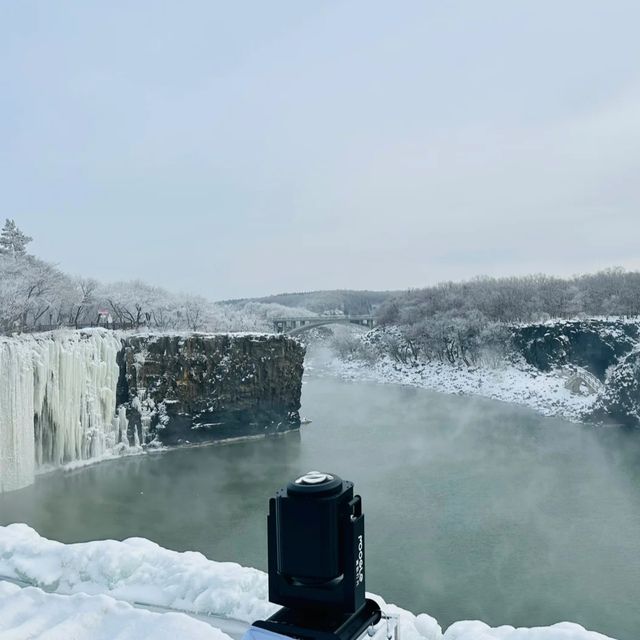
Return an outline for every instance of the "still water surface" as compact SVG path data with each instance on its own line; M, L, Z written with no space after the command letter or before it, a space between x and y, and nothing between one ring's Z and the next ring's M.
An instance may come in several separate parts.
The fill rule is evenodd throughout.
M622 640L640 638L640 433L594 429L542 417L526 409L487 400L441 394L398 386L343 382L329 378L312 378L304 385L302 414L314 420L299 433L268 440L179 450L104 463L70 473L55 473L39 478L35 486L0 497L0 523L27 522L45 536L67 542L106 538L146 537L174 550L199 550L212 559L231 560L266 570L266 513L268 497L291 478L310 469L328 470L355 482L367 515L367 589L416 612L429 611L444 627L459 619L482 619L490 624L545 625L568 619Z

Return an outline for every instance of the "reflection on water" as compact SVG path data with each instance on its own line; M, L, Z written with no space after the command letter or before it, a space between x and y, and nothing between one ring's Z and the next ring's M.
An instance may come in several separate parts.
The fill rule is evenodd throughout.
M613 430L596 430L538 416L528 410L486 400L443 395L409 388L313 379L304 386L303 414L315 420L300 433L262 441L180 450L106 463L67 474L53 474L40 478L35 486L0 497L0 523L25 521L45 536L65 541L144 536L172 549L197 550L212 558L266 568L266 502L275 489L299 473L318 467L353 480L363 497L367 523L368 589L416 612L428 611L445 626L457 619L480 618L491 624L538 625L569 619L622 640L636 640L640 586L640 434Z

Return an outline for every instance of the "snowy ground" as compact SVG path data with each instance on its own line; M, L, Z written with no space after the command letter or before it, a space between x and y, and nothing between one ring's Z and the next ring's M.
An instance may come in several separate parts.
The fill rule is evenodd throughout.
M40 589L31 587L22 588L10 583L0 581L0 639L23 640L34 638L50 640L68 640L72 638L90 638L94 640L174 640L179 637L197 640L228 640L228 636L216 628L183 614L172 613L158 614L135 608L129 604L104 595L91 596L84 594L66 596L47 593Z
M15 524L0 528L0 640L23 640L39 638L46 640L81 640L166 638L230 640L216 625L190 616L186 612L234 618L247 624L271 614L277 608L267 601L267 576L260 571L235 564L214 562L195 552L180 553L164 549L146 539L134 538L123 541L98 541L66 545L40 537L34 530L23 524ZM399 616L400 637L404 640L607 640L606 636L586 630L579 625L563 622L552 626L528 629L505 626L491 628L479 621L456 622L443 633L435 619L426 614L415 615L387 603L373 595L387 613ZM174 608L183 613L159 613L131 606ZM381 624L374 640L384 640L385 630ZM6 579L34 585L30 587L17 586Z
M581 395L572 393L565 387L567 375L561 372L544 373L523 363L519 365L505 365L494 368L458 366L437 362L402 365L385 356L372 364L361 360L342 360L338 358L316 358L312 356L305 367L315 373L327 373L349 380L361 380L408 385L453 394L471 394L527 406L547 416L557 416L574 421L579 421L582 414L593 406L597 394Z

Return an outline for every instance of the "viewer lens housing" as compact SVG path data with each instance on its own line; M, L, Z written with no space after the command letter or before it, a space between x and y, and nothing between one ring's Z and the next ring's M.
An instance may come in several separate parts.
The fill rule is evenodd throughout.
M268 521L269 547L269 597L272 602L295 608L334 608L343 612L356 612L364 603L364 516L362 512L360 496L354 496L353 483L331 474L313 471L303 475L276 492L276 496L270 500Z

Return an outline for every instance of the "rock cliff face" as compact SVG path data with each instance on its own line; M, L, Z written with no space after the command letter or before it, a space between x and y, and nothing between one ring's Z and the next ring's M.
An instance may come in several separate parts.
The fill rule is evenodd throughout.
M636 349L623 358L621 362L610 371L606 381L605 389L599 396L592 414L590 418L598 422L613 422L627 426L640 427L640 349Z
M516 348L524 357L528 363L544 371L560 366L576 365L589 371L604 383L604 389L600 392L592 412L583 418L588 421L617 424L627 426L640 427L640 323L636 321L586 319L588 320L560 321L516 327L513 331L513 340Z
M560 321L515 327L513 331L513 337L516 348L523 355L527 362L543 371L547 371L558 366L573 364L584 368L603 381L608 368L619 363L626 354L630 353L640 338L640 326L636 323L589 319L584 320Z
M280 432L298 428L304 348L298 341L284 336L249 334L194 334L184 335L131 336L124 339L123 349L119 355L120 375L118 387L118 403L126 407L131 441L149 442L154 440L167 445L194 443Z

